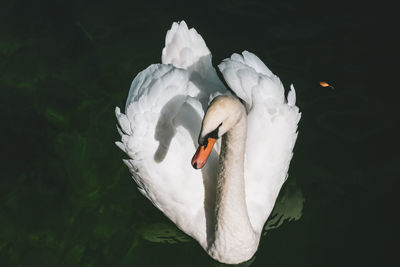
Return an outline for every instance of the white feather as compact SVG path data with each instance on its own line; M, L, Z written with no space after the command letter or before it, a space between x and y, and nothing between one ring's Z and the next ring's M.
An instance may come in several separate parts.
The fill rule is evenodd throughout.
M290 87L291 90L289 91L287 99L288 103L288 105L293 107L295 105L296 101L296 95L295 90L293 84L291 84Z

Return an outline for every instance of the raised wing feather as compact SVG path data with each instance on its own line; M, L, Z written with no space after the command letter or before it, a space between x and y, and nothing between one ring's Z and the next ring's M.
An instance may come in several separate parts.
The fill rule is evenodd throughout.
M171 29L167 33L165 41L165 46L162 51L162 64L171 64L179 68L188 69L194 64L198 62L201 58L210 56L211 54L202 37L197 32L194 28L189 29L184 21L179 23L173 22ZM208 72L208 65L206 70Z
M245 101L248 112L248 129L245 160L245 175L246 199L250 220L254 229L260 233L273 208L280 189L287 177L287 173L297 135L297 124L300 118L299 108L295 104L295 91L292 85L287 102L284 93L284 88L278 77L271 72L257 56L246 51L241 55L235 54L229 59L224 60L219 67L228 85L239 97Z
M162 64L171 64L179 68L183 68L187 70L189 74L190 80L195 86L189 93L191 96L195 96L202 104L202 108L205 110L212 99L218 95L230 93L225 87L218 77L215 69L212 65L212 57L211 53L200 34L193 28L189 29L183 20L179 23L174 22L171 28L167 33L165 42L165 46L162 52Z
M236 93L236 95L245 101L248 110L253 106L254 102L258 102L265 103L269 97L275 101L284 102L284 89L279 77L273 74L257 56L245 50L241 55L237 54L233 54L230 59L226 59L218 66L230 88Z

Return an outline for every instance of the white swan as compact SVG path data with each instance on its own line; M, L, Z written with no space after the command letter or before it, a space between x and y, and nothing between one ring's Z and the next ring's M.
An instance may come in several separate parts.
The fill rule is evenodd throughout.
M271 212L282 185L285 181L297 134L297 124L301 116L295 104L295 92L292 85L286 101L282 84L257 56L246 51L223 61L219 67L227 83L236 95L232 95L219 79L211 63L211 54L202 38L193 28L189 30L183 21L172 25L166 36L166 43L162 53L162 64L154 64L138 74L133 81L129 92L124 115L117 106L116 113L122 142L115 142L130 158L124 161L142 193L184 232L195 239L212 258L224 263L234 264L249 260L256 252L263 226ZM190 163L199 141L200 146L191 163L197 168L204 166L201 170L194 169Z

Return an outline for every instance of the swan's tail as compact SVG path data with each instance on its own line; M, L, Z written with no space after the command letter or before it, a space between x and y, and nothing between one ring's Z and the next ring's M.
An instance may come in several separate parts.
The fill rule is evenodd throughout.
M184 20L179 23L174 22L171 28L167 33L165 41L165 46L162 51L162 64L171 64L176 67L189 70L190 72L195 71L199 72L200 74L204 74L212 67L211 62L211 53L202 37L194 28L188 29L188 28Z

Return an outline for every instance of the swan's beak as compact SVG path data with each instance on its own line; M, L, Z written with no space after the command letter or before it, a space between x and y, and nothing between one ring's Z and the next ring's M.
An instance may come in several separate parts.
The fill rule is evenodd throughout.
M193 167L193 168L198 169L202 168L205 165L208 158L212 150L214 143L215 145L216 139L214 138L207 138L208 142L204 145L199 146L197 150L192 159L191 163Z

